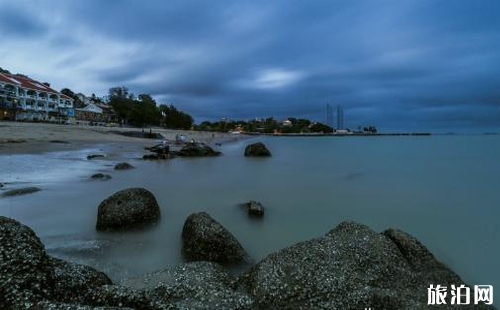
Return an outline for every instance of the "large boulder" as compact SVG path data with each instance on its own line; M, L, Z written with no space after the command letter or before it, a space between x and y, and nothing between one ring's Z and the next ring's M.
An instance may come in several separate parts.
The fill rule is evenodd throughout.
M407 234L392 229L380 234L363 225L351 222L344 222L322 237L299 243L270 255L246 272L239 280L254 299L257 307L268 309L363 309L369 307L376 309L428 309L428 289L430 284L440 284L450 288L453 283L458 286L464 283L459 276L437 261L431 253L419 242ZM476 309L489 308L484 305L470 305L468 309ZM447 304L452 308L448 295Z
M184 145L179 151L173 152L173 154L178 156L185 157L203 157L218 156L222 153L214 150L209 146L203 143L195 142L189 142Z
M129 188L117 192L100 203L98 207L98 211L96 227L97 230L124 230L138 228L157 222L160 218L160 210L156 199L152 193L143 188Z
M93 289L102 285L112 283L107 276L91 267L69 263L51 257L46 254L44 246L34 232L28 227L12 219L0 216L0 304L3 309L21 309L36 308L39 303L44 301L65 302L85 302L83 297Z
M223 263L236 263L249 261L248 256L246 252L234 236L218 222L205 212L191 214L185 221L182 233L183 247L184 256L189 260L196 261L207 261Z
M266 157L271 156L270 152L267 148L262 142L258 142L253 144L247 145L244 152L244 156L251 157Z

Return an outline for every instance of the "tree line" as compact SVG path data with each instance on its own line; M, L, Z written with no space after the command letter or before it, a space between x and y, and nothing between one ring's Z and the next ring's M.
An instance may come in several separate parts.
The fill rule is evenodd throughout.
M188 114L179 110L173 105L160 104L159 107L155 100L148 94L139 94L136 98L133 94L129 93L127 88L123 87L114 87L109 90L109 104L114 110L120 121L138 127L143 127L149 125L154 125L172 129L191 129L194 119Z
M311 122L310 120L299 118L287 118L288 122L280 122L271 117L263 119L256 119L249 121L244 121L240 120L236 121L231 121L223 120L215 122L204 121L195 127L195 129L203 131L209 131L226 132L234 130L240 130L246 132L250 132L273 133L277 132L284 133L332 133L334 128L321 123Z

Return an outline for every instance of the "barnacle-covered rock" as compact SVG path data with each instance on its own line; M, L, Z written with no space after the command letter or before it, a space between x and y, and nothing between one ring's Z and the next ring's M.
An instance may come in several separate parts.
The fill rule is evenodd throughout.
M98 207L98 211L96 227L97 230L126 230L145 226L157 222L160 217L160 210L156 199L152 193L145 189L141 188L129 188L117 192L100 203Z
M60 259L49 257L49 263L48 267L54 271L52 276L53 283L54 299L67 302L85 302L85 295L90 293L94 289L104 285L110 285L112 282L107 275L88 266L67 262Z
M44 246L34 232L28 227L12 219L6 217L0 216L0 304L7 308L15 308L24 305L32 305L41 300L51 297L51 293L50 288L53 284L52 278L53 270L47 268L49 261L45 251Z
M188 260L197 261L209 261L223 263L236 263L249 261L249 256L234 236L218 222L205 212L191 214L185 221L182 233L183 247L183 253Z
M85 296L94 289L106 284L111 284L111 280L104 274L90 267L66 262L49 256L45 252L44 246L34 232L28 227L12 219L0 216L0 309L21 309L42 308L39 303L81 303L86 304Z
M380 234L364 225L345 221L322 237L299 243L270 255L246 272L239 280L254 299L258 307L273 309L361 309L368 307L376 309L418 309L427 308L428 288L431 283L447 286L464 284L459 276L437 261L423 245L407 234L398 231L390 230ZM488 308L484 305L473 305L475 309Z
M141 280L133 279L123 284L138 289L143 289L152 301L156 304L169 305L176 309L252 309L253 301L251 297L244 293L237 290L236 279L217 263L207 262L189 262L172 268L159 271L146 275Z

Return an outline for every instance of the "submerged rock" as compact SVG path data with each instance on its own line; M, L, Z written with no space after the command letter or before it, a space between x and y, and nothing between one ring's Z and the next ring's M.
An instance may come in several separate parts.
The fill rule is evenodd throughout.
M188 260L197 261L208 261L224 263L237 263L249 260L249 256L235 237L218 222L205 212L191 214L185 221L182 233L183 247L183 253Z
M124 230L142 227L157 222L160 218L160 210L156 199L152 193L145 189L141 188L129 188L117 192L100 203L98 207L96 230Z
M91 154L93 155L88 155L87 158L89 160L97 158L101 158L105 157L104 155L100 154Z
M264 206L259 202L251 200L243 205L246 207L246 208L248 215L253 216L259 217L263 217L264 215Z
M267 157L272 156L270 152L267 148L262 142L258 142L253 144L247 145L244 152L244 156L251 157Z
M114 169L117 170L126 170L136 168L128 163L124 162L123 163L119 163L115 165Z
M59 144L70 144L70 142L62 140L51 140L48 142L52 143Z
M427 308L429 284L438 284L450 287L452 283L458 286L464 283L459 276L437 261L431 253L415 239L407 234L392 230L379 234L361 224L350 222L344 222L322 237L299 243L272 254L254 266L241 277L239 282L246 287L258 307L268 309L362 309L369 307L376 309L420 309ZM476 309L489 308L483 305L470 305L468 309Z
M93 180L97 180L106 181L112 178L110 175L101 173L95 173L97 174L93 174L90 178Z
M187 143L178 151L173 153L178 156L185 157L203 157L218 156L222 153L214 150L209 146L203 143L195 142L189 142L191 143Z
M27 188L14 189L6 191L3 194L2 192L2 197L7 197L23 195L37 192L41 190L40 188L36 187L25 187Z

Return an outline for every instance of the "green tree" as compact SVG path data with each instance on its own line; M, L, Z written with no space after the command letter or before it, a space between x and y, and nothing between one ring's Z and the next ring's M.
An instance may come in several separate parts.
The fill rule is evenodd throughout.
M164 127L172 129L190 129L193 124L193 119L190 115L178 110L175 106L162 104L159 108L164 122Z
M146 125L158 125L160 117L160 112L158 108L154 99L148 94L140 94L138 97L139 100L133 100L134 104L133 111L131 118L132 123L136 126L142 127Z
M331 133L333 132L333 128L324 124L320 123L316 123L310 127L311 132L320 133L320 132L325 133Z
M1 66L0 69L0 73L3 73L10 74L10 71L2 68Z
M132 118L134 111L134 101L130 99L126 98L116 97L111 97L110 102L109 100L109 105L113 107L117 116L120 120L120 121L125 123L129 123Z
M73 105L74 105L75 108L80 108L84 107L84 104L72 90L68 88L64 88L59 92L73 99L74 101Z
M72 98L75 96L75 93L71 90L68 88L63 88L60 92L65 95Z
M124 86L115 86L117 87L113 87L108 90L109 96L112 100L112 98L133 99L134 98L130 98L129 89Z

